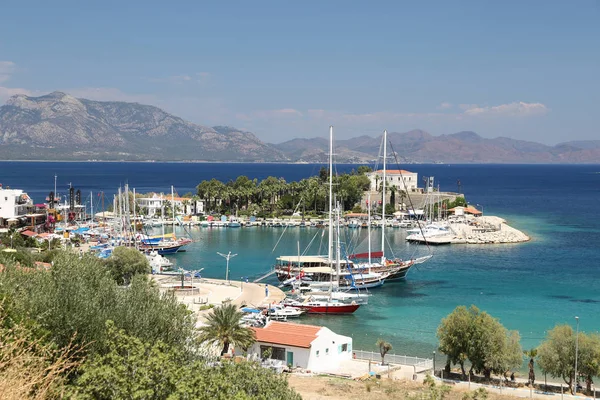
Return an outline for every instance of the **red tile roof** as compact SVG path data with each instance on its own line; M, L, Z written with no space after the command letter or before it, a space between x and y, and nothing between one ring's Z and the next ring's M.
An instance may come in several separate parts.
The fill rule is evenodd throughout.
M33 232L30 230L24 230L26 231L22 231L21 234L25 236L32 237L37 235L37 233Z
M256 340L259 342L283 345L305 348L310 348L312 342L317 338L317 334L322 328L318 326L304 325L272 321L263 328L252 328L256 334Z

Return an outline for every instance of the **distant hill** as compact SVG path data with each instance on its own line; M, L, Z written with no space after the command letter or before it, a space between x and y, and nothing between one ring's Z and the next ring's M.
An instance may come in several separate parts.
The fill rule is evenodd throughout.
M0 110L0 159L129 160L195 160L218 161L282 161L287 159L283 154L272 146L261 141L251 133L228 127L209 127L193 124L153 106L122 102L102 102L76 98L61 92L54 92L44 96L32 97L21 95L13 96Z
M396 157L399 163L434 163L439 162L452 163L600 163L600 141L579 141L563 143L555 146L549 146L539 143L502 137L491 139L484 138L473 132L462 132L446 135L434 136L422 130L415 130L403 133L388 132L388 152ZM339 163L348 160L349 153L353 159L372 160L378 156L383 136L374 137L362 136L354 139L337 141L335 151ZM317 160L310 157L317 152L327 152L328 142L322 138L294 140L274 145L293 161L313 162Z
M253 134L226 126L208 127L191 123L153 106L122 102L106 102L78 99L61 92L54 92L44 96L34 97L19 95L11 97L5 105L0 107L0 160L118 160L279 162L326 162L328 158L328 138L293 139L279 144L264 143ZM572 141L553 146L502 137L491 139L484 138L473 132L462 132L446 135L434 136L422 130L415 130L403 133L393 132L388 134L390 155L402 163L600 163L600 141ZM367 163L376 159L380 151L382 136L374 137L365 135L335 142L336 162Z

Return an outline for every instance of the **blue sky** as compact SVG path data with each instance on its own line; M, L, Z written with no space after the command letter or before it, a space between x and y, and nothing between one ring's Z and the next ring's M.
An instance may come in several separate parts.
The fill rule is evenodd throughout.
M487 138L503 136L552 144L570 140L600 139L599 121L600 91L600 2L593 0L563 1L295 1L225 1L221 2L109 1L56 1L5 2L0 9L0 103L15 93L38 95L57 90L90 99L135 101L154 105L201 125L228 125L254 132L262 140L278 143L294 137L327 136L329 124L336 126L336 139L378 134L385 130L400 132L421 128L437 136L470 129Z

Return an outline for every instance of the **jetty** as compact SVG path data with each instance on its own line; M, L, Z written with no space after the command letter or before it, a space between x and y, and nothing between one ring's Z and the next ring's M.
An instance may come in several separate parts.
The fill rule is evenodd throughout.
M529 236L517 229L507 224L506 220L496 216L482 216L475 219L477 220L465 220L458 222L454 222L449 224L448 234L434 236L425 238L421 237L417 234L411 241L417 243L433 245L460 244L505 244L526 242L530 240Z

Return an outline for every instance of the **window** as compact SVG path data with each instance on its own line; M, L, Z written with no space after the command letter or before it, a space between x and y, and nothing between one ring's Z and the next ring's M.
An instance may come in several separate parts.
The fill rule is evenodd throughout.
M346 344L342 344L342 352L347 352L348 350L348 344L344 343Z
M329 353L329 348L326 348L325 353L327 356Z
M316 353L316 357L319 357L319 350L317 350Z
M285 348L266 346L261 345L260 348L260 352L261 356L270 350L271 354L270 359L277 360L286 361L286 355Z

